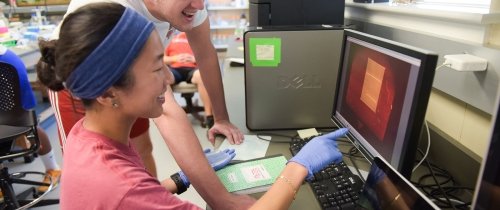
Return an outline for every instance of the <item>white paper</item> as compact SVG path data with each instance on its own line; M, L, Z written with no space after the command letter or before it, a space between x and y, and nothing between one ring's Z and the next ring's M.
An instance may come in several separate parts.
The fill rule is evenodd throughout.
M240 64L244 64L244 58L229 58L227 59L231 62L239 63Z
M304 139L312 136L315 136L319 135L319 134L315 128L311 128L307 129L297 130L297 132L300 138Z
M256 45L256 59L259 60L267 60L271 61L275 59L274 56L274 45Z
M244 142L239 145L232 145L225 139L218 149L219 152L225 149L235 149L236 157L232 160L246 160L264 157L266 152L269 145L269 141L259 139L256 135L244 135ZM259 136L262 138L269 140L271 140L271 136Z

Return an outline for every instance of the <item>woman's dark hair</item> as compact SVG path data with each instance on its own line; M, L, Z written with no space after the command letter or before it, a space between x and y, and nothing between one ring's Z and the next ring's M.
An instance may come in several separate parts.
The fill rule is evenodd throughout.
M54 91L64 90L63 82L67 79L74 69L79 66L90 53L103 41L120 19L125 10L124 6L114 3L94 3L82 7L67 16L64 20L61 26L58 40L40 40L39 45L41 57L36 66L38 77L42 84ZM119 87L127 87L133 83L132 79L127 72L112 86ZM89 105L92 100L82 99L84 105Z

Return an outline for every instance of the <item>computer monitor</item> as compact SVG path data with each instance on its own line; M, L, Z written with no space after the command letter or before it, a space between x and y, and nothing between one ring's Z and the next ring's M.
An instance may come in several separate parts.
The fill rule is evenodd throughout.
M384 160L377 157L375 157L368 176L359 199L355 204L363 208L353 208L356 209L405 209L424 210L439 209L439 207L430 200L406 179L403 177Z
M343 55L341 63L336 99L336 104L332 113L332 118L337 126L350 128L349 138L370 160L377 156L381 156L386 160L404 176L408 178L411 174L420 135L431 90L437 59L437 54L428 51L367 34L347 29L344 34Z
M500 116L499 118L500 110L499 102L497 99L497 110L495 116L492 120L493 124L491 135L491 139L487 153L484 157L481 167L477 184L476 183L476 188L471 209L481 210L492 209L498 209L500 202L500 154Z
M345 0L249 0L249 26L273 26L296 25L319 25L323 24L334 25L344 25L344 20Z

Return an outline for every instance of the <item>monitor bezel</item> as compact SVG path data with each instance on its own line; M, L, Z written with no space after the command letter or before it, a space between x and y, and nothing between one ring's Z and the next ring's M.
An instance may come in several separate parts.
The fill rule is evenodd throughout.
M500 142L500 95L498 95L496 99L496 103L497 108L492 116L492 123L489 137L488 147L483 156L476 183L472 201L471 209L485 209L485 207L489 207L496 204L488 203L489 201L498 199L498 196L495 197L491 190L492 189L500 187L500 184L496 183L494 179L500 175L500 167L498 163L499 156L497 155L500 150L499 144ZM486 202L490 205L485 206Z
M413 185L409 180L404 177L391 166L386 160L379 157L375 157L373 162L378 168L384 172L391 182L398 186L398 189L406 190L404 191L408 193L412 192L416 194L411 195L407 194L407 196L416 196L414 205L418 205L419 210L436 209L434 210L441 209L433 202L422 192ZM413 209L416 207L412 205Z
M338 99L341 89L340 85L341 80L345 73L343 69L346 53L347 38L350 37L372 44L421 60L420 69L417 74L416 86L414 95L415 97L411 105L408 118L413 119L408 122L406 134L400 152L401 156L398 162L386 160L406 178L410 178L413 168L419 140L422 129L424 123L426 110L430 95L438 57L436 53L401 43L346 28L343 39L343 46L339 69L340 69L337 84L337 91L334 98L335 102L331 115L332 121L339 127L345 127L335 116L339 100ZM374 148L364 148L363 143L358 140L350 131L347 138L372 162L375 156L380 156L378 153L374 154L369 150L374 150Z

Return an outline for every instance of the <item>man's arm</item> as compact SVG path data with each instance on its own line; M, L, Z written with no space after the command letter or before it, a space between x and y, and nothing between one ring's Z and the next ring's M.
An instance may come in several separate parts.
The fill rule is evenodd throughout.
M220 133L226 136L228 141L232 144L240 144L243 140L243 134L237 127L230 123L225 102L223 87L220 68L216 51L210 39L210 29L208 17L202 24L194 28L188 32L186 32L188 40L195 56L202 78L212 103L213 111L215 119L215 125L209 132L209 140L213 143L215 139L215 133Z
M187 116L184 111L176 102L169 87L168 90L165 94L166 101L163 105L163 114L154 120L162 136L174 158L181 169L187 176L195 189L212 208L217 209L246 209L256 201L248 196L238 196L228 193L209 164L202 149L198 139Z

